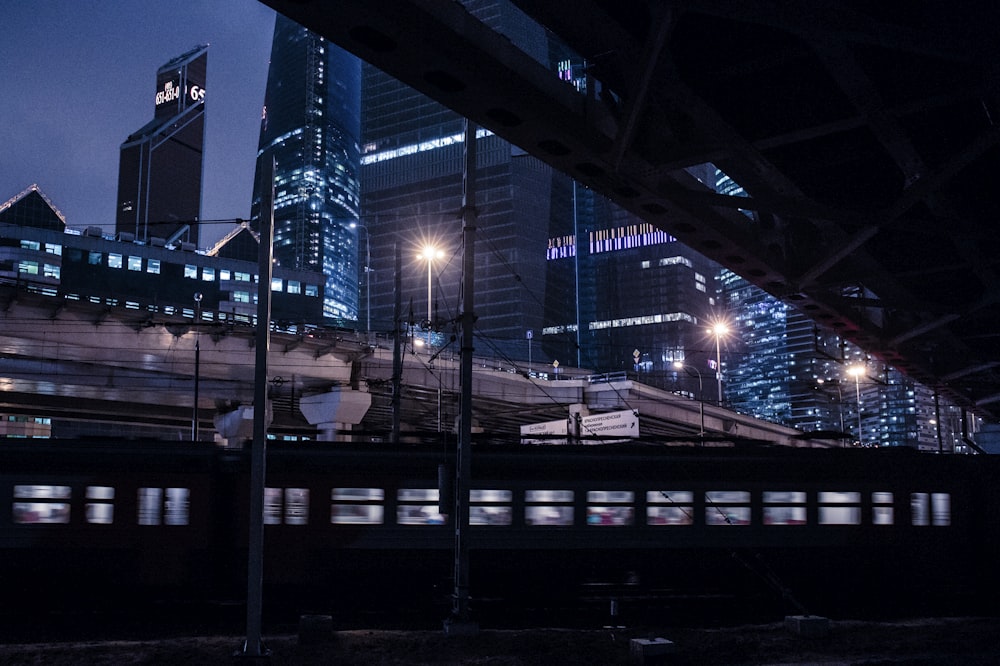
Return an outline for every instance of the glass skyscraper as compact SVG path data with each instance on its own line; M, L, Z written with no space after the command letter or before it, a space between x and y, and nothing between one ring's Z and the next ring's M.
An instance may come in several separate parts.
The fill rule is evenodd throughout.
M185 241L197 245L199 239L204 143L204 123L208 45L201 45L167 62L157 72L153 119L126 139L121 145L116 220L116 233L130 235L134 240L150 241L156 237L170 242Z
M463 117L369 65L365 65L363 92L363 228L370 234L372 269L361 288L370 288L371 328L387 331L393 329L395 287L394 252L401 255L401 314L419 327L429 319L437 330L429 335L433 344L450 339L461 303L462 251ZM546 252L552 208L553 170L542 162L482 128L477 138L477 221L475 263L476 355L526 358L529 330L536 336L534 354L538 361L546 287ZM541 62L547 62L547 39L543 29L527 20L510 3L489 1L466 3L466 8ZM432 246L440 253L429 262L421 257L424 246ZM428 273L430 277L430 310L428 314ZM413 341L422 343L426 338L419 334Z
M283 267L322 272L326 277L324 296L324 319L337 323L358 318L358 283L359 153L361 64L358 59L280 14L276 18L261 127L251 215L256 228L260 219L262 166L274 160L274 257Z

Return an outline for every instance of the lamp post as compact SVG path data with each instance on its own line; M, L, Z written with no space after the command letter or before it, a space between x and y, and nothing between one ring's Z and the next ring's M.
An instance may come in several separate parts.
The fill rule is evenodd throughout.
M715 336L716 350L716 364L716 375L718 390L718 403L721 407L723 400L722 378L721 363L721 354L720 339L729 333L729 328L725 323L717 322L710 328L710 333Z
M444 256L443 251L431 245L425 245L420 256L427 261L427 342L428 354L430 353L431 345L431 335L430 330L432 319L432 265L434 259L438 259Z
M196 314L195 315L195 329L196 333L195 346L194 379L194 396L192 416L192 426L191 433L192 441L197 442L199 435L199 421L198 417L199 397L200 371L200 328L202 292L195 292L194 297Z
M860 376L865 373L865 367L862 365L856 365L848 368L847 373L855 377L856 389L858 425L858 438L859 446L863 444L861 404L860 387Z
M705 434L704 399L704 391L702 373L695 368L680 361L674 361L673 366L678 369L683 369L689 374L693 374L697 376L699 381L699 407L701 423L699 436L704 438Z

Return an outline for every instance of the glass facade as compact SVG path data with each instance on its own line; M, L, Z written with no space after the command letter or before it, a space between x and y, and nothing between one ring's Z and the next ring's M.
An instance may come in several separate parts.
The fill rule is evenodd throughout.
M205 97L208 46L204 44L164 64L157 72L153 120L131 135L121 144L116 219L116 232L144 242L158 237L169 242L182 241L198 245L203 165Z
M293 269L322 272L326 277L323 318L333 322L358 319L358 223L360 199L358 138L360 129L360 60L279 14L276 18L261 127L252 209L255 229L261 216L261 166L274 160L274 257L280 265Z

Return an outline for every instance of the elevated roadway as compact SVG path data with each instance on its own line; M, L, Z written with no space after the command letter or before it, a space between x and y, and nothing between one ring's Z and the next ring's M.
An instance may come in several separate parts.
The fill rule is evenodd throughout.
M190 434L197 369L200 435L210 439L219 429L219 417L252 407L255 375L254 327L194 321L179 315L169 317L79 302L0 287L0 412L74 421L156 427L184 438ZM517 436L522 425L570 418L571 409L585 414L627 410L637 412L641 437L698 441L753 439L788 445L810 445L798 431L643 385L624 376L593 375L570 367L549 379L523 368L478 358L473 371L473 414L478 428L488 434ZM301 333L274 331L268 356L269 407L273 433L333 438L351 429L369 438L384 439L392 432L393 342L349 331ZM444 352L433 358L420 349L404 343L399 418L403 435L449 433L455 427L459 402L459 366L457 356ZM341 414L350 401L350 415ZM195 344L200 350L196 366Z

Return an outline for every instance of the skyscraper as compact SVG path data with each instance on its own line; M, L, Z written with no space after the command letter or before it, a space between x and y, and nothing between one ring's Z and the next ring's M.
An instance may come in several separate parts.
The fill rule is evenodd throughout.
M261 127L251 215L256 226L260 218L262 166L274 160L274 257L282 267L322 272L326 277L324 296L324 318L334 321L352 320L358 317L358 222L359 200L360 60L280 14L276 18Z
M126 139L121 146L116 221L116 233L129 234L136 240L147 240L156 237L172 241L180 240L197 244L199 240L198 219L200 215L203 165L205 96L208 45L201 45L167 62L157 71L153 119Z

